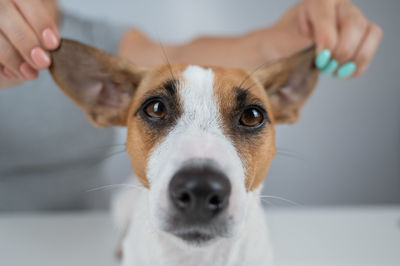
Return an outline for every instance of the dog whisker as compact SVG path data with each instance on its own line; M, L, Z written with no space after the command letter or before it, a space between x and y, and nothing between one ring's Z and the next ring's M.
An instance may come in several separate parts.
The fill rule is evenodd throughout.
M265 62L257 66L247 75L245 77L242 81L239 86L239 88L242 87L245 82L250 79L252 75L253 75L262 68L270 64L271 62L272 61L268 61L266 62Z
M286 157L290 158L297 159L305 161L305 159L298 155L288 152L280 151L278 150L276 154L278 156Z
M116 144L102 145L94 147L88 150L88 152L103 152L112 151L118 148L126 147L124 146L127 144L123 143L125 144Z
M100 159L101 160L94 162L96 163L92 163L92 160L89 161L89 164L91 164L91 167L97 166L97 165L102 163L106 160L111 158L115 156L126 152L125 148L124 150L120 151L117 151L109 154L105 157Z
M94 147L93 148L88 150L90 152L96 151L108 148L115 148L119 147L124 146L127 144L125 143L116 143L114 144L102 145ZM0 154L9 154L13 152L14 151L1 149L0 152Z
M101 148L116 147L125 146L126 144L127 143L123 143L119 144L114 144L104 145L96 147L97 148Z
M296 202L282 197L270 195L261 195L259 196L261 200L267 198L278 200L280 200L291 204L299 207L305 207L301 204Z
M275 206L272 202L265 200L267 199L261 198L260 199L262 202L267 204L273 207Z
M101 158L99 158L86 160L84 161L92 166L95 166L116 155L118 155L126 152L126 151L125 147L123 150L118 151L114 151L110 153L105 155L105 157Z
M282 156L297 159L305 161L304 155L301 154L292 150L280 147L277 147L277 156Z
M99 163L101 163L110 158L116 155L118 155L126 152L126 149L125 149L121 151L114 152L103 158L101 160Z
M176 80L176 79L173 73L172 67L166 52L164 46L160 40L159 38L158 41L158 42L161 48L163 55L164 58L168 67L172 80Z
M289 154L291 155L300 157L304 155L303 154L293 150L285 148L279 147L277 147L277 151L281 153Z
M84 160L81 162L87 165L86 169L84 169L81 171L72 171L72 175L82 176L86 175L84 174L100 164L105 163L103 162L117 155L123 154L127 151L125 149L121 151L112 152L114 153L109 154L102 158L91 159L87 160Z
M119 184L112 184L98 187L87 190L86 192L91 192L105 190L109 189L124 188L133 188L141 190L145 190L146 189L142 186L131 184L126 184L123 183Z

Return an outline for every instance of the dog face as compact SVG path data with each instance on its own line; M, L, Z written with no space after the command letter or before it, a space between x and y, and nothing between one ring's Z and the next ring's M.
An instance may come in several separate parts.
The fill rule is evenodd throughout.
M127 126L128 131L126 147L131 159L133 169L142 184L149 189L148 203L151 221L156 229L174 235L190 244L205 244L219 238L233 237L239 233L245 222L246 213L251 200L250 196L262 183L276 150L274 140L275 135L274 124L282 122L295 122L298 118L300 109L311 93L317 80L317 72L313 65L314 48L307 49L293 56L270 64L253 72L237 69L183 65L168 65L145 69L136 66L91 47L71 41L63 40L61 48L52 54L53 60L51 72L55 80L65 93L86 112L90 121L100 127L114 125Z

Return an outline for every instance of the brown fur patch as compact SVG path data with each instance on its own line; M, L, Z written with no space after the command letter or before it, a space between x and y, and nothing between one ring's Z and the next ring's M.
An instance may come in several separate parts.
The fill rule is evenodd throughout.
M175 65L173 66L162 66L152 69L145 77L138 88L130 108L127 125L128 129L126 148L130 156L132 166L139 179L144 186L149 187L150 185L146 175L147 169L146 169L149 157L153 149L168 133L173 124L160 130L156 130L148 125L139 115L135 114L149 95L156 95L163 90L162 85L166 82L173 79L180 80L182 71L187 67L184 65ZM181 108L181 103L178 101L175 107L175 116L180 116Z
M223 121L223 130L226 135L231 138L246 168L246 187L249 191L257 188L263 181L265 177L272 159L276 153L275 142L275 132L273 124L273 117L269 114L270 123L265 123L261 131L254 133L240 133L237 127L238 117L236 106L237 102L235 89L239 86L247 91L249 96L249 100L246 104L251 104L255 102L262 104L268 113L271 112L271 108L266 91L257 81L252 78L247 78L249 73L243 70L239 69L213 68L214 74L214 85Z

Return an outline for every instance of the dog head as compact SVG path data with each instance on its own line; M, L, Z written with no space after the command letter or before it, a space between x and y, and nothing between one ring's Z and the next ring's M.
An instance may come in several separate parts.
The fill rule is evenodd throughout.
M92 123L100 127L113 126L126 126L128 131L126 145L135 173L143 185L149 189L148 204L152 222L156 229L171 234L191 244L205 244L214 239L236 236L243 226L252 193L256 192L265 177L272 159L276 153L274 124L284 122L293 123L299 118L299 111L311 93L316 83L318 73L313 64L315 49L311 47L292 56L269 64L251 72L240 69L183 65L166 65L150 68L139 67L94 48L69 40L63 40L61 47L53 53L52 76L60 87L77 105L83 109Z

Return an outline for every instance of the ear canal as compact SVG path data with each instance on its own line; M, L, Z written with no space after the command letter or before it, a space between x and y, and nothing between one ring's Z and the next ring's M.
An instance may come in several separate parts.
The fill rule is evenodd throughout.
M297 121L299 117L300 110L313 91L318 79L318 71L314 64L314 60L316 52L315 46L311 46L291 56L272 63L263 69L259 70L255 75L267 91L272 106L274 119L276 123L293 123Z
M50 72L53 78L62 91L72 99L80 108L84 110L91 122L98 127L115 126L126 126L127 115L133 95L141 80L146 71L122 59L114 57L103 51L72 40L63 39L59 48L51 53L52 61Z

